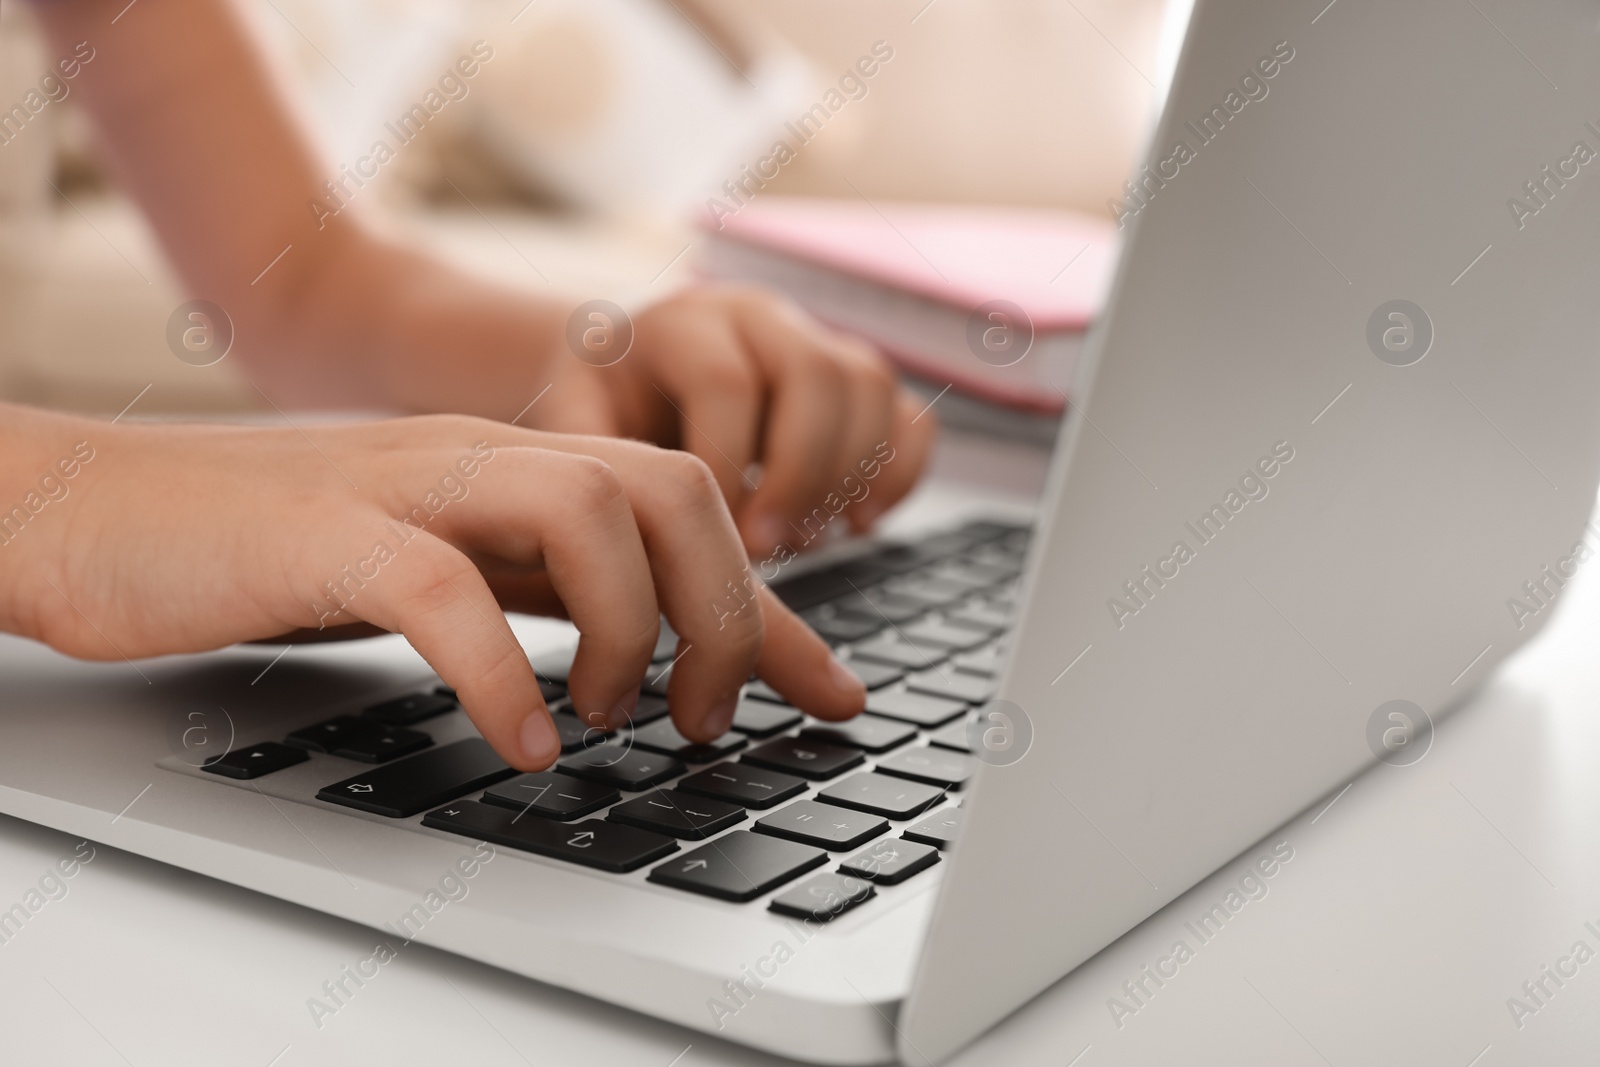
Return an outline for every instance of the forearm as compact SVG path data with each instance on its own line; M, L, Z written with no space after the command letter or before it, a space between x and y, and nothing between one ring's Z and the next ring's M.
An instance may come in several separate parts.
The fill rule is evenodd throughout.
M142 208L191 294L218 303L235 324L235 357L275 400L300 406L385 406L413 410L470 410L474 405L408 388L408 368L456 351L526 364L530 383L559 343L563 310L465 277L423 255L391 245L363 223L360 203L334 215L312 211L333 171L318 155L288 93L254 39L246 16L232 0L145 0L125 10L125 0L61 0L36 8L55 53L69 55L80 40L94 48L94 61L83 65L74 87L94 117L107 163L120 184Z

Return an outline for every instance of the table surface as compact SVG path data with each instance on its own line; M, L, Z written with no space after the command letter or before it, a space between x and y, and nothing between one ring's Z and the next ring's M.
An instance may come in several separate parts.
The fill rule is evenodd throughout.
M1600 637L1600 578L1582 571L1562 593L1552 625L1439 726L1427 756L1406 767L1379 765L1306 812L1024 1007L953 1061L961 1065L1084 1067L1119 1064L1419 1065L1594 1064L1600 1050L1600 691L1593 650ZM698 1067L783 1064L780 1060L416 944L319 1026L306 1005L323 982L370 953L372 937L363 927L102 846L20 933L0 947L0 1046L5 1062L156 1065L583 1064L595 1067ZM1043 462L1013 447L946 449L937 463L945 476L920 492L903 523L958 502L982 501L965 476L982 473L988 488L1026 492L1038 483ZM79 842L60 833L0 816L0 911L18 901ZM1216 935L1203 943L1188 926L1226 897L1258 855L1284 841L1294 853ZM1180 941L1192 951L1160 985L1144 975Z

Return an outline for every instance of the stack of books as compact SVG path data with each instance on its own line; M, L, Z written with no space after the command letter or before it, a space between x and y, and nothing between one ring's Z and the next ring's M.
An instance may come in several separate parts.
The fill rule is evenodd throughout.
M973 424L1011 436L1052 435L1064 407L1086 329L1103 305L1117 257L1116 229L1110 221L1078 213L1033 209L772 197L749 199L737 212L707 216L700 269L708 279L759 284L782 291L825 324L871 341L932 395L942 394L938 409L945 422Z

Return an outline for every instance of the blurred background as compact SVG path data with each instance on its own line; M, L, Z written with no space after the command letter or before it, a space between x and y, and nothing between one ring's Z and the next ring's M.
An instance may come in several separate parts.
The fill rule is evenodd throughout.
M694 278L709 200L737 207L724 185L771 158L777 140L796 147L758 194L1083 210L1104 219L1142 145L1176 41L1160 0L689 0L242 0L279 62L285 83L315 124L331 177L392 135L388 130L480 41L494 53L358 195L361 208L476 271L515 285L630 301L660 296ZM102 175L91 130L71 95L42 109L0 149L0 399L112 414L147 384L156 383L140 412L239 411L260 402L227 363L200 369L175 360L164 339L168 316L185 298L143 221ZM50 63L23 4L0 7L0 101L8 108L34 88ZM880 58L871 77L858 74L867 55ZM793 122L822 114L796 138Z

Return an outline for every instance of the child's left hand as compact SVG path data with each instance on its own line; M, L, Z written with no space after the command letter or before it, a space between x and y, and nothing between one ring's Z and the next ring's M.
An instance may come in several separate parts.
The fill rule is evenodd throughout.
M594 366L571 358L557 376L538 424L546 429L627 436L688 450L712 469L753 559L767 556L783 541L796 547L813 535L822 514L837 514L859 533L913 486L926 460L937 421L925 402L898 386L894 372L869 345L826 329L783 298L754 288L710 287L688 290L646 309L634 319L632 345L626 356L610 366Z

